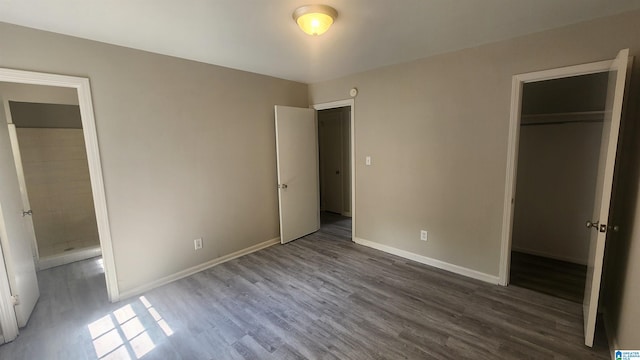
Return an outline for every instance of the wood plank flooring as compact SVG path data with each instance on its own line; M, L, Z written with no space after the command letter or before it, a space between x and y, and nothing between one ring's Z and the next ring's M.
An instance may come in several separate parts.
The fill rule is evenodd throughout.
M586 266L548 258L517 252L512 252L510 280L510 284L537 291L579 303L582 303L583 299L586 275L587 270Z
M600 331L594 350L583 346L581 305L518 287L500 287L449 273L349 242L349 220L324 216L325 223L321 231L285 245L277 245L223 264L117 304L108 304L99 260L87 260L39 272L42 295L30 322L16 341L0 346L0 359L355 359L609 359L608 349Z

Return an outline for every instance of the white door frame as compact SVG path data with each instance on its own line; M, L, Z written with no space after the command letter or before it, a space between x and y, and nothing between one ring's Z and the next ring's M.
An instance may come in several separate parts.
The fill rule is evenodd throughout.
M355 103L354 99L348 99L344 100L340 100L331 102L315 104L311 106L315 111L324 110L350 106L350 144L351 190L351 204L350 208L352 221L352 242L355 237L356 221L356 190L355 181L356 177L355 136L355 109L354 105Z
M571 66L534 72L514 75L512 79L511 106L510 123L508 141L507 164L503 213L501 251L499 274L499 284L505 286L509 284L509 276L511 256L512 234L516 181L519 140L521 117L522 93L524 84L528 83L604 72L608 72L613 63L613 59L591 63Z
M81 117L87 155L91 186L95 209L98 230L103 260L108 297L111 302L119 301L119 293L107 207L103 177L96 130L94 113L89 78L25 71L12 69L0 68L0 82L18 83L23 84L52 86L76 89ZM9 301L10 294L2 284L7 278L5 266L0 266L0 322L11 319L10 314L5 314L6 307L4 303Z

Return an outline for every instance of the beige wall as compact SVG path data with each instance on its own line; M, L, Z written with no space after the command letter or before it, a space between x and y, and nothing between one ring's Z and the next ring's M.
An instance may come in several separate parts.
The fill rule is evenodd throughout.
M612 324L608 330L616 339L615 347L619 349L637 349L640 345L640 334L637 327L640 322L640 260L640 208L640 195L638 191L638 183L640 179L638 175L638 168L639 164L636 157L633 173L627 174L634 182L627 184L627 192L620 196L630 196L626 201L626 211L623 217L629 221L614 222L621 225L620 234L609 241L607 245L607 274L605 286L602 294L606 300L607 320ZM640 135L636 129L635 141L639 143ZM640 153L640 147L636 147L635 151Z
M66 249L78 249L100 245L93 201L83 133L80 129L17 128L17 133L25 179L31 207L33 211L33 221L40 258L63 253Z
M619 349L635 349L640 347L640 333L637 328L640 321L640 256L640 81L639 58L636 50L630 86L624 110L627 120L621 129L621 142L619 146L618 169L614 179L615 183L613 198L613 213L609 220L612 225L619 226L619 230L608 234L605 262L605 282L601 294L605 298L606 318L610 325L607 332L615 338L614 346Z
M355 102L356 186L356 224L354 236L488 274L498 276L499 267L512 75L516 74L614 58L620 49L629 48L636 59L640 53L640 34L637 30L640 15L637 11L567 27L361 73L330 81L310 85L310 102L319 103L348 98L348 90L355 86L360 90ZM623 319L631 324L640 322L636 313L624 308L624 312L636 316ZM429 230L429 242L419 240L419 229ZM633 87L637 87L640 66L635 62ZM638 335L630 334L636 342L627 342L626 346L639 345ZM364 166L365 155L372 156L372 166ZM640 273L628 274L636 283L640 281ZM632 122L638 113L632 113Z
M88 77L90 79L112 236L119 289L123 293L161 278L279 236L273 109L274 104L308 107L307 85L229 69L0 23L0 66L11 68ZM193 239L204 238L203 250L193 251Z
M521 126L519 142L517 179L512 238L512 249L519 251L581 264L587 264L589 238L590 232L584 226L585 221L592 217L594 200L596 176L602 129L602 123L582 123L553 124Z

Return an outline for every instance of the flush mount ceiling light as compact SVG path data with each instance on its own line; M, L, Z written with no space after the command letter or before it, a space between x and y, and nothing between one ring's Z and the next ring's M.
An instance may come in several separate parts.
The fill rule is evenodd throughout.
M329 29L338 15L337 11L332 7L325 5L307 5L297 8L293 13L293 18L301 29L306 33L313 36L321 35Z

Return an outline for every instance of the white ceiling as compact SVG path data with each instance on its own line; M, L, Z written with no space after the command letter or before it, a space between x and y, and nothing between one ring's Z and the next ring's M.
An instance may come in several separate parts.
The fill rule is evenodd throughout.
M316 0L108 0L0 0L0 21L228 67L308 83L331 79L366 70L505 39L586 20L640 8L640 0ZM299 30L291 15L295 8L308 3L323 3L337 8L339 15L333 27L322 37L310 37Z

